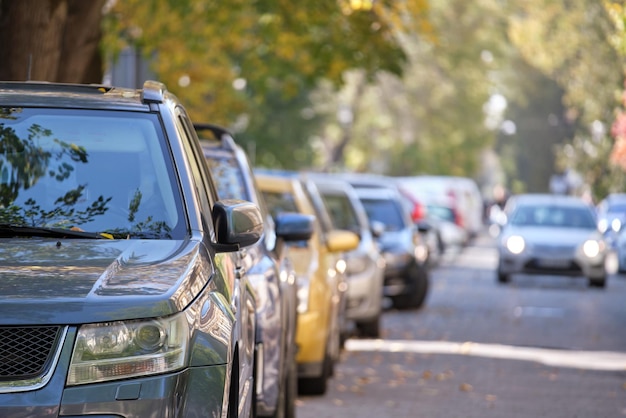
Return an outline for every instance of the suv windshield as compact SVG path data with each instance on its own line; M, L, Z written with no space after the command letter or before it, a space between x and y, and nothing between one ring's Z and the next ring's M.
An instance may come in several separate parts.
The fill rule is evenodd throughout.
M111 238L164 238L181 237L186 229L180 195L164 140L160 134L158 116L144 113L94 110L25 108L0 108L0 223L8 227L31 227L34 235L37 228L57 228L96 233Z

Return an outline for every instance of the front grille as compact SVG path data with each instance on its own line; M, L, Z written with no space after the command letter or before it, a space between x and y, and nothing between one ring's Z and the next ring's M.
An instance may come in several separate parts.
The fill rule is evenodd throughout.
M35 378L43 375L54 358L55 350L62 328L57 326L34 326L32 327L0 327L0 381L10 380L15 381Z
M537 244L533 246L533 252L538 256L547 256L545 255L554 256L558 256L571 257L575 253L576 249L576 245L553 245L541 244Z

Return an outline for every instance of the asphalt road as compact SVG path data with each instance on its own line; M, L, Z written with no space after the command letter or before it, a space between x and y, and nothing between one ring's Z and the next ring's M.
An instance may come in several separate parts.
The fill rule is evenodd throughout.
M611 276L605 289L588 288L585 278L566 278L546 276L514 276L510 284L503 285L496 283L494 270L496 257L492 239L485 235L459 252L447 254L443 263L432 272L431 290L425 307L418 311L386 310L383 321L383 338L379 340L349 339L326 395L319 397L298 397L297 418L356 417L498 418L539 417L626 417L626 276Z

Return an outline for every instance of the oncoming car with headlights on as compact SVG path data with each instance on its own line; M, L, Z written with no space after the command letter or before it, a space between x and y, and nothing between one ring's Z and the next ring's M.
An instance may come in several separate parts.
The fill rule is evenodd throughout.
M578 197L543 194L527 194L514 197L514 207L498 240L498 255L497 280L501 283L510 282L512 274L538 274L549 275L582 276L587 278L591 287L604 287L606 283L609 249L597 227L596 217L592 207Z

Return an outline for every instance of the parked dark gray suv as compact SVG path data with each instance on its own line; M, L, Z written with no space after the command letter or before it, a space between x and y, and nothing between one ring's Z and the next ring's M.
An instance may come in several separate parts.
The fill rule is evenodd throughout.
M192 124L182 106L160 83L148 81L138 90L94 86L39 83L0 83L0 416L6 418L29 417L183 417L252 415L256 296L242 267L241 250L257 242L263 234L263 219L256 204L240 200L219 200Z

